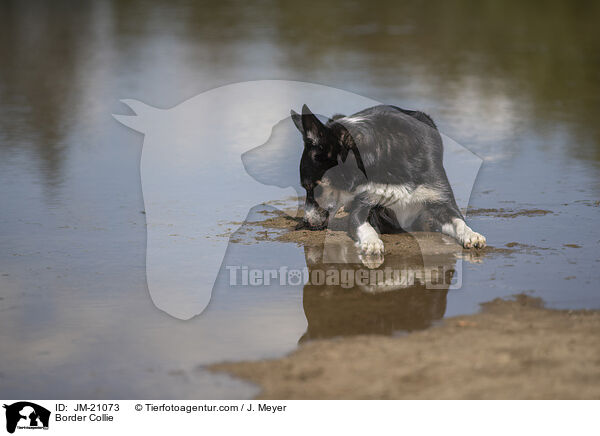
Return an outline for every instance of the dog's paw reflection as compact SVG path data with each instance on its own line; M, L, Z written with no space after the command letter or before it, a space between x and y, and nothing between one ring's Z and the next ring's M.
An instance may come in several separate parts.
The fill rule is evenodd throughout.
M484 255L481 251L477 250L478 251L472 250L464 250L462 253L457 256L459 258L473 264L478 264L483 262L483 259Z
M381 266L384 262L384 257L383 253L377 254L371 254L369 255L360 253L358 256L363 265L369 269L375 269Z

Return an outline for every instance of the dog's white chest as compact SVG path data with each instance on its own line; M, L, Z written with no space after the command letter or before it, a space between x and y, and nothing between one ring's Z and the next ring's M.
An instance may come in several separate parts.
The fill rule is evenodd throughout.
M399 223L402 228L407 229L421 213L426 203L428 202L441 200L442 196L439 190L428 186L422 185L415 187L403 185L379 184L369 183L360 187L358 191L367 193L374 204L392 209L396 215Z

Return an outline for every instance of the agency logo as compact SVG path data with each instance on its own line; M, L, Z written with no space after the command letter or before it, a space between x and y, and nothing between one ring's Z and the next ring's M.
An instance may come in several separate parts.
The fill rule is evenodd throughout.
M22 401L7 405L2 405L6 410L6 430L10 433L14 433L16 429L48 429L50 416L51 412L45 408L34 403Z

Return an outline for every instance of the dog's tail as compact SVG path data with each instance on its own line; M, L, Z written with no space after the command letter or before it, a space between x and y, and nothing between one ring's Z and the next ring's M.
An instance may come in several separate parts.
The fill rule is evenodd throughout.
M395 106L391 105L389 106L393 108L420 121L432 128L437 130L437 127L433 120L430 116L423 112L417 111L408 110Z
M342 118L345 118L346 116L347 115L339 114L334 114L329 118L327 122L328 124L336 121Z

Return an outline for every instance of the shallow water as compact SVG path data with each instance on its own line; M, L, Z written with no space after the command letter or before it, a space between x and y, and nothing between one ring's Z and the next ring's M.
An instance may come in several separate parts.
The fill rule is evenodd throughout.
M202 366L219 361L279 356L293 349L300 339L362 333L395 333L430 326L442 317L476 312L481 302L522 292L540 297L552 308L599 308L600 237L597 231L600 183L600 36L596 29L600 8L596 2L548 2L542 11L534 5L487 2L382 3L376 8L363 9L360 2L336 6L306 2L280 6L273 2L199 5L176 0L167 7L153 2L52 2L3 2L0 8L0 343L0 395L6 398L235 398L253 396L257 389L226 377L208 374ZM404 292L372 298L354 291L296 286L229 286L229 272L222 267L207 311L185 323L158 310L149 298L145 275L146 227L139 167L143 138L115 121L110 114L128 112L118 99L132 98L166 109L209 89L231 83L259 79L285 79L324 84L385 102L427 111L442 131L484 159L468 204L479 211L467 219L495 247L512 249L483 256L481 263L462 262L462 286L443 295ZM307 267L306 246L265 241L258 244L230 243L226 256L227 264L276 268L283 258L290 269ZM261 218L260 209L251 210L251 220ZM525 210L551 211L543 214L519 214ZM505 209L485 213L480 209Z

